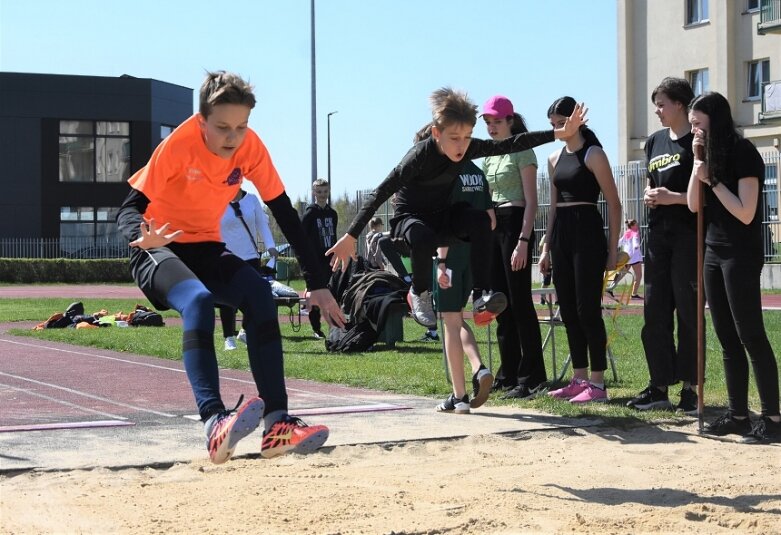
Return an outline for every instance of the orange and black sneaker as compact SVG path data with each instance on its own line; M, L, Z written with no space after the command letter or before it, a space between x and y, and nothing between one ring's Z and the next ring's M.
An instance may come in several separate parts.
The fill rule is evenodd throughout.
M261 449L261 456L265 458L272 458L290 452L305 454L313 453L325 443L329 435L329 430L325 425L308 426L301 419L287 415L281 420L273 424L271 428L264 433Z
M206 423L205 427L207 438L207 446L211 460L216 464L221 464L227 461L232 455L239 440L250 434L258 427L264 411L264 401L258 397L251 398L241 406L242 396L239 400L237 407L232 410L224 410L212 416Z
M508 303L506 295L501 292L483 291L481 295L473 299L473 320L476 326L486 326L498 316L502 312L506 309Z
M486 326L492 322L498 315L487 310L479 312L473 312L473 320L475 325L481 327Z

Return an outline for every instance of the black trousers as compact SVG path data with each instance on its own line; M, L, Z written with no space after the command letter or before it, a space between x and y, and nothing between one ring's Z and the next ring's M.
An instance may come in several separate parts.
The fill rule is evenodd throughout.
M431 291L432 285L431 260L436 254L437 247L446 245L456 239L470 242L470 263L475 289L490 289L491 260L493 244L491 237L490 219L486 211L473 208L468 203L458 203L451 206L446 212L420 217L413 215L402 215L394 217L391 221L393 237L403 237L411 251L410 258L412 270L412 287L418 295L424 291Z
M237 309L226 305L218 305L219 315L221 323L223 336L225 338L237 335L236 326L236 317ZM243 260L253 267L256 271L261 272L261 262L260 258L252 258L254 259Z
M607 241L603 228L603 220L595 204L557 207L550 245L550 250L553 267L553 283L556 289L562 319L567 333L569 349L574 369L588 368L590 355L591 371L596 372L604 371L607 367L606 350L607 336L602 314L602 287L607 258Z
M308 316L313 332L321 332L322 328L321 319L321 313L319 307L315 306L311 306L308 312ZM325 254L320 254L319 257L321 261L321 267L327 273L331 273L330 258L325 256Z
M771 416L779 414L779 380L777 363L765 330L761 306L760 276L763 263L762 251L747 253L728 246L708 246L705 253L703 274L706 294L715 331L722 347L723 358L730 410L737 415L748 415L748 386L749 378L747 352L752 366L761 403L761 411L763 415Z
M501 360L501 366L496 376L501 385L513 387L517 384L525 384L532 389L547 380L543 356L541 335L538 319L531 295L532 267L531 263L534 246L534 233L529 243L519 242L528 249L527 265L519 271L512 271L511 258L521 232L525 209L521 207L504 207L496 209L497 226L493 233L494 252L491 289L505 293L508 299L508 306L497 318L497 339Z
M641 332L641 336L650 376L650 384L659 387L665 387L681 381L697 384L697 257L696 229L672 221L670 225L660 224L648 230L646 239L644 313L644 325ZM677 320L677 341L676 326L673 320Z

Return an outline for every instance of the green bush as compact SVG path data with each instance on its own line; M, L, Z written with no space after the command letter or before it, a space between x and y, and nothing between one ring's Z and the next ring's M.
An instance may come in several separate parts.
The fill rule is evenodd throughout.
M76 283L93 282L116 283L133 282L129 269L129 262L127 258L113 259L92 259L88 260L74 259L18 259L0 258L0 282L13 283Z

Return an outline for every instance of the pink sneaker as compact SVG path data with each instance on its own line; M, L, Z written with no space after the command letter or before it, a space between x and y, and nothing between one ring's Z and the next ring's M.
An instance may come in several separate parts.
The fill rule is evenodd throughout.
M569 384L565 387L548 392L548 396L560 399L570 399L578 395L582 392L589 386L587 381L575 378L573 378Z
M571 403L604 402L608 401L608 397L606 389L601 389L587 382L585 389L578 395L570 399Z

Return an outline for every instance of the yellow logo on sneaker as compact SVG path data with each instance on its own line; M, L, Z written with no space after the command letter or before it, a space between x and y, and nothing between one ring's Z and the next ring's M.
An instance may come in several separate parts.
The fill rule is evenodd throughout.
M292 439L293 431L291 430L287 432L282 434L272 434L266 435L266 438L270 440L277 440L288 441Z

